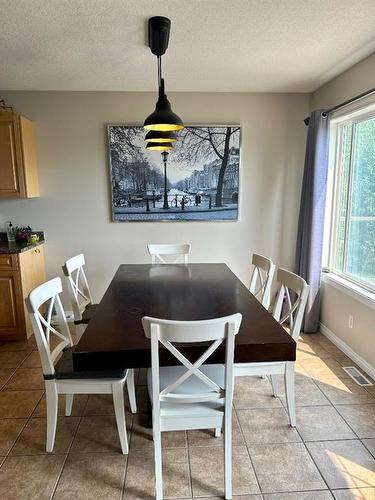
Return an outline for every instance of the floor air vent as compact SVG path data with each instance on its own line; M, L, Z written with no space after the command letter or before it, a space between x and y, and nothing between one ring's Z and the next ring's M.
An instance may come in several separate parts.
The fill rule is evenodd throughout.
M343 369L358 385L363 386L371 386L373 385L356 367L352 366L348 367L343 367Z

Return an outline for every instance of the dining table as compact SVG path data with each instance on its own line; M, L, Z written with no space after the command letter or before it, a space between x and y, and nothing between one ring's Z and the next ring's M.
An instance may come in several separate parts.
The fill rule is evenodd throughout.
M234 363L240 363L282 361L294 361L296 357L296 343L285 330L262 305L225 263L194 263L190 264L121 264L117 270L93 316L72 353L73 367L76 372L89 373L130 368L151 367L151 341L145 337L141 321L143 316L183 321L204 320L227 316L236 313L242 313L242 323L235 342ZM180 352L193 362L208 348L202 343L179 344ZM176 363L176 359L166 348L160 347L159 358L161 367ZM225 363L225 346L221 345L206 362L211 363Z

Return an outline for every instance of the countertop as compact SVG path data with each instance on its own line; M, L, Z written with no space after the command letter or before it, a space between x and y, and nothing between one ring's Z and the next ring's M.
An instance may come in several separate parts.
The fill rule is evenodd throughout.
M13 242L8 242L7 240L6 233L0 233L0 254L16 254L24 252L41 245L45 243L44 236L44 232L40 231L33 231L33 234L38 234L40 238L38 242L33 244Z

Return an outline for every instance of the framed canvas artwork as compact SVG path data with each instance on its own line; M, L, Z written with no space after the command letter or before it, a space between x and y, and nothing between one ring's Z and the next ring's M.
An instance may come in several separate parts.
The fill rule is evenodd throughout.
M240 127L236 125L214 126L188 126L180 132L172 150L168 152L149 151L145 149L145 130L140 126L108 125L110 173L112 200L112 221L236 221L238 217L240 178Z

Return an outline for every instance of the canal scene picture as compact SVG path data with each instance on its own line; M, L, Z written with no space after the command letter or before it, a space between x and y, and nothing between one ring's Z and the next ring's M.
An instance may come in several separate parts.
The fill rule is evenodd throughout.
M140 126L108 125L110 171L112 200L112 221L234 221L238 219L240 170L240 127L236 125L214 126L186 126L179 134L173 148L169 151L150 151L145 149L145 130Z

